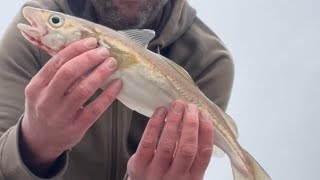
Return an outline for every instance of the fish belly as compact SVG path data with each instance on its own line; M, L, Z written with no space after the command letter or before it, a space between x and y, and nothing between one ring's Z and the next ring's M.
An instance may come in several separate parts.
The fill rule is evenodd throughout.
M129 108L148 117L150 117L158 107L163 106L169 108L171 102L174 100L179 98L178 93L174 89L170 82L163 76L159 73L156 73L146 67L137 65L123 70L119 70L114 73L110 78L110 80L117 79L121 79L123 83L123 86L121 91L117 97L117 99Z

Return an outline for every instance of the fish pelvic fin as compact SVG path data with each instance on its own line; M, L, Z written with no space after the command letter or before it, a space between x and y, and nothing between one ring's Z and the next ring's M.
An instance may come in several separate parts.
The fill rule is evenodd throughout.
M232 168L234 180L272 180L271 178L266 172L259 164L247 151L243 150L243 151L247 158L250 168L250 172L244 173L244 171L239 169L235 166L232 165Z

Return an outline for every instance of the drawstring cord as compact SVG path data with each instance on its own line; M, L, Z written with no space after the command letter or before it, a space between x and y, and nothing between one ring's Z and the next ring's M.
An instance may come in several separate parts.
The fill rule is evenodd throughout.
M161 55L160 48L159 44L157 47L157 52L160 56Z

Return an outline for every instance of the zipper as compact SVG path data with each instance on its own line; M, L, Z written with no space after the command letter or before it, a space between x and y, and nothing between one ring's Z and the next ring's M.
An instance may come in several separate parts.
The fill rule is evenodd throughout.
M111 143L112 148L111 149L112 153L111 160L111 180L115 180L116 179L117 161L117 127L117 118L118 101L116 100L115 99L114 103L112 115L112 139Z

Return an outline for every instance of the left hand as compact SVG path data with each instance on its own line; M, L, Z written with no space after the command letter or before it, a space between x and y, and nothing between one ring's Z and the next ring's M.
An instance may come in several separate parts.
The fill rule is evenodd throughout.
M199 180L203 179L204 174L210 161L212 153L214 141L214 130L212 121L207 111L199 111L195 105L191 104L186 104L181 101L174 101L168 113L165 108L158 108L150 119L142 137L141 141L135 154L130 159L128 163L128 170L129 180ZM160 139L158 143L159 134L164 123L165 123ZM167 118L166 123L165 118Z

